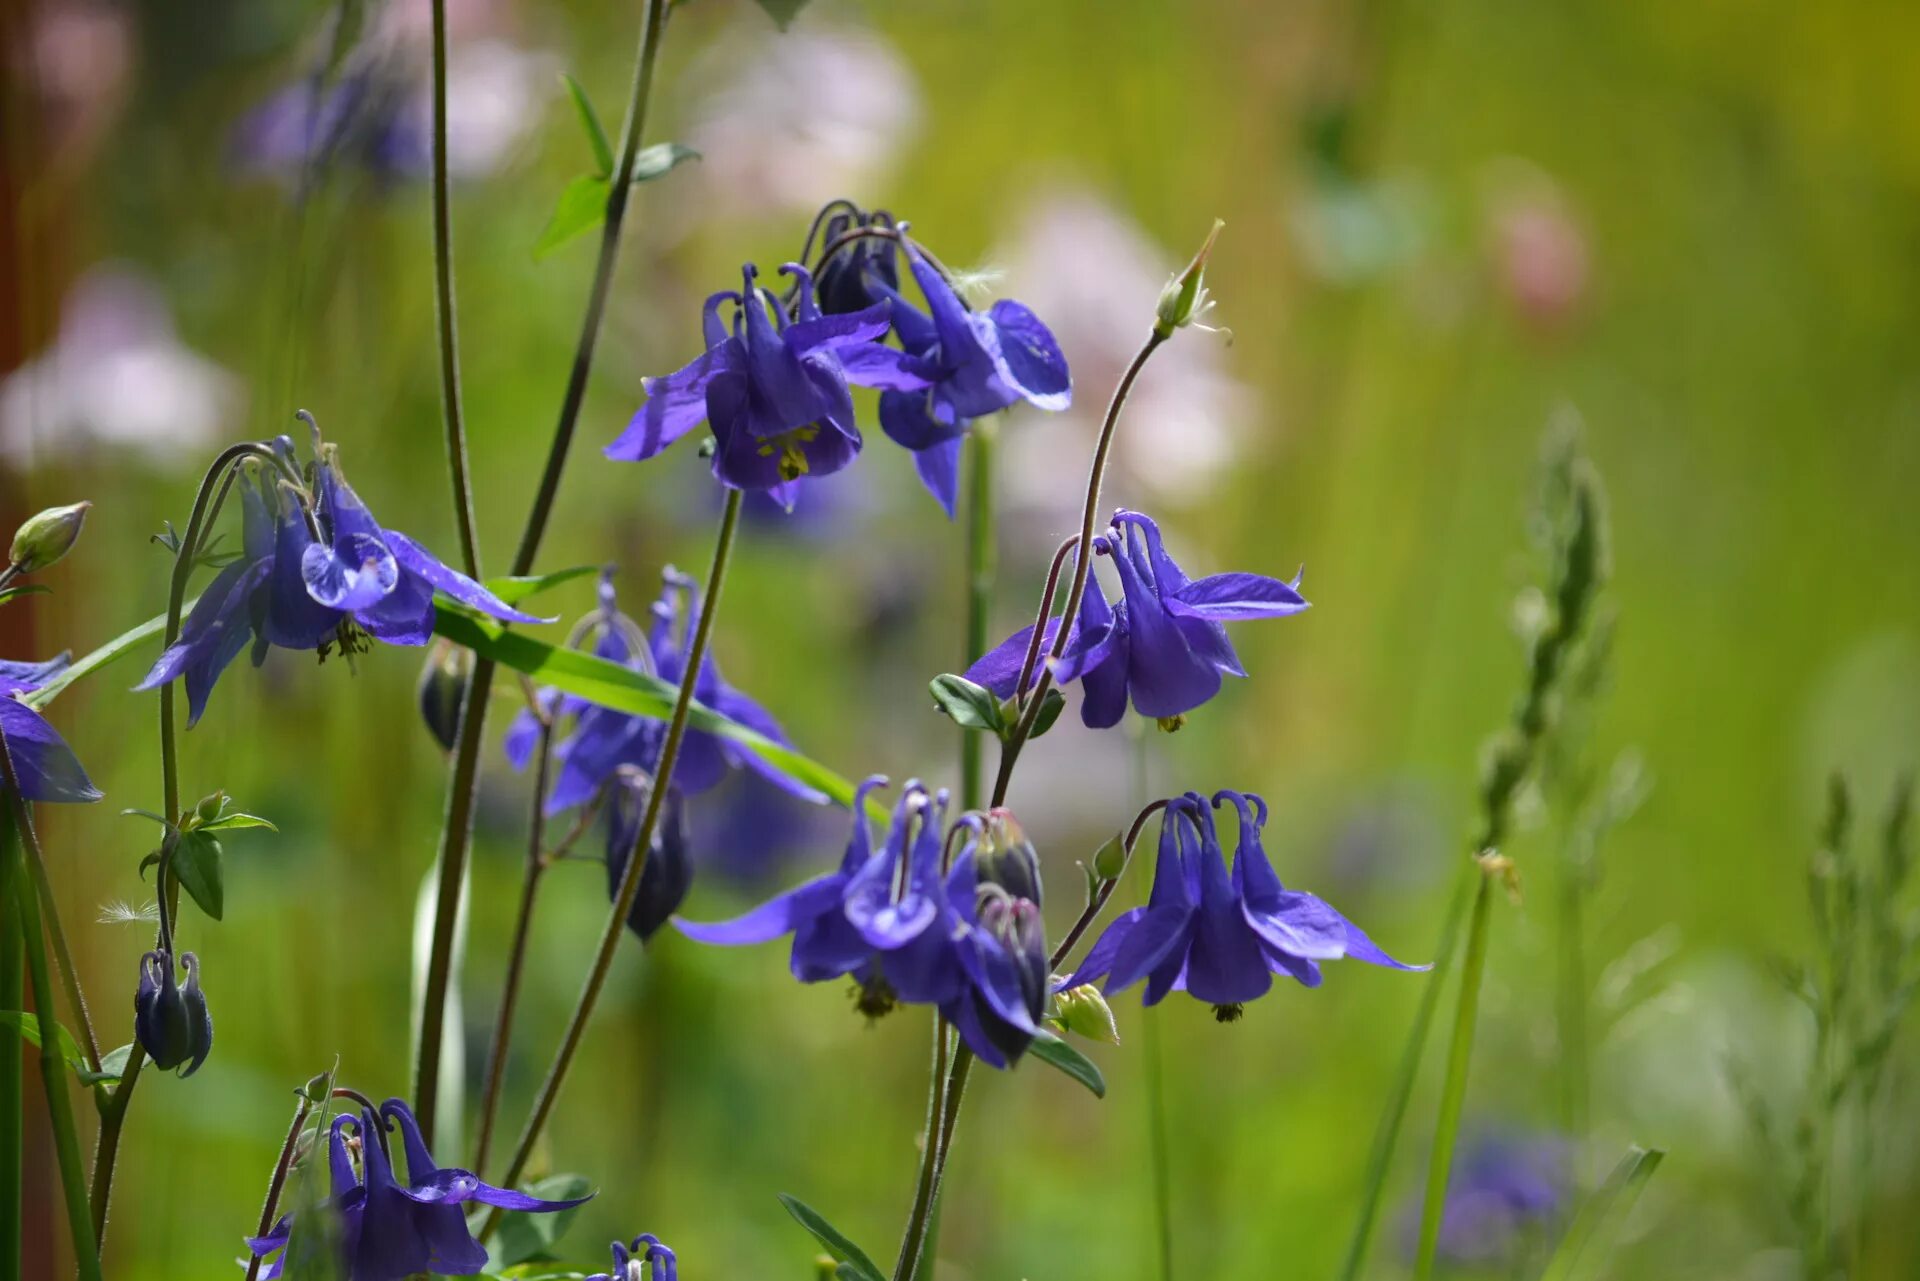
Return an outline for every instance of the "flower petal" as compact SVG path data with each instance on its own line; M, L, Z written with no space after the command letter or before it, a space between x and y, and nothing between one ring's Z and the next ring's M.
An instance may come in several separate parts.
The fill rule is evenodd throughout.
M844 370L847 381L858 386L903 392L924 389L930 384L920 359L900 350L872 343L840 347L835 353Z
M503 621L535 624L553 622L554 618L542 618L514 609L472 578L446 565L407 535L389 530L384 532L393 555L402 567L423 579L436 590L465 605Z
M310 542L302 553L301 574L311 598L322 606L350 613L371 607L393 591L399 580L399 568L389 547L377 535L357 533L336 538L334 547Z
M1165 600L1167 608L1174 615L1218 621L1226 621L1290 616L1310 607L1295 585L1271 577L1245 572L1228 572L1193 581Z
M987 315L998 331L1002 375L1036 407L1047 410L1064 410L1071 405L1071 377L1064 356L1051 332L1030 309L1013 300L1001 300L994 304Z
M623 461L641 461L655 456L707 418L706 387L716 375L742 367L744 354L739 341L729 338L675 373L661 377L644 379L642 385L648 397L619 437L602 449L606 458Z
M76 756L53 727L37 712L9 696L0 696L0 731L12 759L22 796L29 801L71 803L85 803L99 800L103 794L94 787Z
M723 945L747 945L767 942L794 931L799 924L824 912L838 910L846 880L838 874L827 874L778 896L743 915L727 921L710 923L692 922L679 917L672 918L675 929L694 941Z

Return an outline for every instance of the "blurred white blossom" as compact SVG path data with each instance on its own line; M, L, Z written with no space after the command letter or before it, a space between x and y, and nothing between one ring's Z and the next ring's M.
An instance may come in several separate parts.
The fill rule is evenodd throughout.
M63 303L59 333L55 343L0 382L0 451L22 465L50 456L76 455L96 449L136 451L159 463L201 452L209 441L227 435L244 411L244 392L238 379L221 366L189 349L177 339L165 300L152 282L121 264L94 267L74 284Z

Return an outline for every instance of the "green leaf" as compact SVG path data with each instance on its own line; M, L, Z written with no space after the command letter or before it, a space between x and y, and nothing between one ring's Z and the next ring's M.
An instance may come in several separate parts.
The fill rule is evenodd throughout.
M117 1079L119 1072L124 1066L127 1049L114 1052L119 1056L119 1063L111 1075L93 1073L72 1034L56 1021L55 1026L57 1047L61 1055L70 1065L84 1084ZM14 1010L0 1011L0 1027L10 1030L35 1047L42 1046L40 1022L34 1013ZM108 1063L103 1060L103 1069Z
M614 156L607 134L584 88L569 74L563 73L562 77L592 149L597 167L597 174L602 178L610 178L614 168Z
M533 250L534 259L541 259L578 235L604 222L606 205L610 191L610 178L587 175L575 178L563 191L547 224Z
M44 594L51 594L51 587L39 584L23 584L0 589L0 604L21 596Z
M124 1073L126 1064L133 1046L129 1044L117 1048L102 1056L101 1070L96 1072L79 1064L75 1064L76 1072L82 1084L90 1086L117 1082Z
M536 595L563 584L598 572L598 566L585 565L573 567L544 575L523 577L505 576L485 580L483 586L504 602L513 606Z
M168 866L181 885L208 916L217 921L223 918L223 886L220 841L202 830L184 833L175 844Z
M664 175L685 161L701 159L702 155L698 150L682 144L669 142L647 146L636 153L631 181L636 184L656 179Z
M824 1249L862 1281L885 1281L884 1275L861 1248L805 1203L788 1194L780 1193L779 1198L792 1217L816 1239Z
M1084 1086L1097 1097L1105 1098L1106 1088L1103 1076L1092 1061L1064 1041L1048 1032L1042 1031L1035 1036L1029 1048L1028 1053L1069 1076Z
M674 686L655 677L580 651L556 647L444 603L436 602L434 631L439 636L544 684L617 711L664 720L671 717L677 691ZM841 806L852 806L855 784L827 767L695 702L690 710L689 725L743 746L787 776L817 790ZM877 800L870 800L868 815L885 823L888 809Z
M199 825L196 830L204 832L244 828L264 828L277 832L277 828L272 822L261 817L241 812L233 812Z
M1065 706L1065 698L1058 688L1050 686L1043 697L1029 739L1036 739L1045 734L1056 722Z
M958 675L949 673L934 677L929 688L937 708L964 728L1002 734L1006 727L1001 713L1000 700L990 691Z
M1604 1182L1584 1203L1541 1277L1541 1281L1573 1281L1583 1257L1594 1242L1611 1233L1636 1201L1666 1154L1661 1150L1636 1147L1630 1148Z
M42 710L73 682L117 660L147 640L164 633L166 618L163 613L120 635L72 664L53 679L22 700L34 710ZM188 617L198 598L182 603L182 618Z
M126 808L121 811L122 816L136 816L143 817L155 822L164 828L170 830L174 827L173 823L160 814L148 810L137 808Z
M536 1259L551 1259L554 1247L571 1224L577 1212L577 1208L552 1213L508 1212L501 1219L491 1253L491 1261L504 1269ZM586 1196L592 1192L591 1182L584 1175L563 1173L552 1176L524 1188L531 1195L547 1200L568 1200Z
M759 5L782 31L787 30L808 0L756 0Z

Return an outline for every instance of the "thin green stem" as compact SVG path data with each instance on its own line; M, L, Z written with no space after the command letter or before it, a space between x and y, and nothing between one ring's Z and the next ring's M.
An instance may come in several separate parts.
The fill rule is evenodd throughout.
M1589 1092L1588 1074L1587 987L1584 929L1584 874L1569 856L1561 860L1557 930L1560 946L1558 973L1558 1036L1561 1072L1561 1124L1564 1135L1578 1143L1586 1138Z
M1142 1021L1143 1056L1145 1061L1145 1090L1157 1253L1160 1281L1171 1281L1173 1264L1170 1157L1165 1098L1162 1033L1160 1020L1151 1011Z
M311 1102L303 1092L279 1154L263 1205L256 1235L265 1237L273 1227L279 1203L293 1160L302 1129L311 1110ZM262 1256L255 1255L249 1260L245 1281L256 1281L263 1262Z
M1472 880L1463 875L1450 901L1433 955L1433 969L1426 977L1415 1017L1405 1042L1369 1154L1360 1211L1338 1281L1359 1281L1369 1251L1373 1232L1384 1197L1389 1171L1418 1075L1418 1071L1437 1011L1445 978L1458 946L1458 937L1471 900Z
M531 704L540 722L537 744L526 856L521 894L486 1073L473 1169L484 1176L497 1116L520 987L525 965L539 886L549 861L545 852L545 809L551 768L553 725L535 701Z
M969 433L971 458L968 480L966 544L966 612L963 665L970 665L987 651L988 619L996 570L993 506L993 472L997 427L991 419L977 419ZM963 811L979 810L983 794L985 737L979 731L961 729L961 802Z
M698 617L685 658L685 667L634 843L581 992L560 1045L517 1144L502 1184L511 1187L522 1174L554 1105L608 975L640 884L686 733L697 678L705 662L736 535L742 503L742 491L729 488ZM489 1219L488 1230L498 1221L497 1213Z
M186 590L205 535L210 503L228 470L248 457L259 458L278 470L279 462L271 448L258 442L243 442L225 448L209 467L198 489L187 526L175 555L162 648L170 647L178 639ZM90 1200L95 1239L102 1244L125 1115L145 1059L144 1049L135 1037L121 1080L102 1107L93 1167ZM159 732L163 796L161 814L176 820L181 809L176 737L174 682L159 687ZM169 918L178 904L178 880L168 877L164 858L156 875L156 891L163 919Z
M0 1247L0 1281L21 1281L24 1088L24 1043L19 1037L0 1037L0 1242L11 1243ZM23 941L22 930L14 899L20 888L16 861L6 850L0 850L0 1009L19 1010L24 1008Z
M936 1191L938 1158L944 1122L946 1090L952 1042L947 1021L940 1016L934 1020L934 1047L926 1125L920 1167L913 1204L894 1273L895 1278L908 1277L918 1267L929 1237Z
M458 892L468 856L486 710L496 669L494 661L476 657L456 741L438 859L441 875L415 1067L415 1111L425 1133L433 1133L446 998L450 987ZM616 178L609 195L600 248L576 352L542 478L526 522L511 572L518 576L530 573L546 530L582 404L615 267L634 166L646 120L656 58L667 20L668 0L648 0Z
M18 915L37 1016L41 1022L40 1067L71 1239L80 1281L102 1281L98 1244L89 1216L86 1175L69 1088L69 1070L60 1053L59 1038L54 1029L54 1001L35 894L22 892L12 895ZM19 858L19 837L32 826L8 749L0 742L0 769L11 805L0 833L0 857L12 863Z
M1427 1281L1432 1275L1469 1072L1487 946L1493 873L1482 871L1474 899L1454 1023L1427 1180L1414 1273L1415 1281Z
M432 0L432 211L441 386L447 457L463 568L470 578L480 576L460 389L447 149L447 27L446 0Z
M46 861L35 831L30 825L23 825L21 833L26 853L25 861L40 901L43 922L62 981L66 999L80 1032L80 1046L90 1069L100 1071L101 1058L97 1040L71 951L58 915Z
M1075 558L1075 569L1049 658L1059 658L1067 645L1091 569L1092 556L1083 550L1092 546L1102 484L1120 414L1142 369L1155 351L1168 339L1156 329L1135 355L1123 375L1110 402L1090 467L1078 545L1084 552ZM1051 667L1044 668L1019 723L1003 745L991 805L1003 805L1020 752L1031 735L1052 680Z

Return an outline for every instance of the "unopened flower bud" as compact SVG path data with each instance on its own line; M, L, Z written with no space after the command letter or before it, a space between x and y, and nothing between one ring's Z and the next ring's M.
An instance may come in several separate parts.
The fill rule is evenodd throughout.
M20 526L11 544L10 563L14 574L31 574L47 568L64 557L77 542L92 502L83 501L72 505L46 509L33 516Z
M452 751L455 745L470 663L470 651L441 642L430 650L417 684L417 695L421 714L431 734L444 750Z
M1042 884L1037 852L1010 811L999 807L988 813L985 832L976 849L975 860L979 883L997 885L1013 898L1028 900L1037 905L1042 902Z
M1164 288L1157 303L1155 332L1162 339L1170 338L1175 330L1199 323L1213 304L1207 299L1204 281L1205 269L1216 239L1224 223L1217 218L1203 245L1184 271L1172 277Z
M1104 997L1093 984L1083 984L1055 994L1057 1017L1062 1026L1074 1033L1090 1040L1116 1045L1120 1041L1114 1016Z
M135 1004L137 1039L155 1066L165 1069L183 1068L179 1074L188 1077L200 1068L211 1048L213 1029L205 998L199 984L199 967L195 953L181 953L179 963L186 975L184 986L176 983L173 956L166 951L156 950L143 954Z
M219 818L228 800L225 791L217 791L199 800L193 814L202 824L212 822Z
M1117 832L1098 848L1093 856L1092 869L1096 877L1104 881L1117 880L1125 870L1128 854L1123 837Z
M315 1103L325 1102L330 1096L333 1074L329 1072L315 1075L298 1092L306 1099Z

